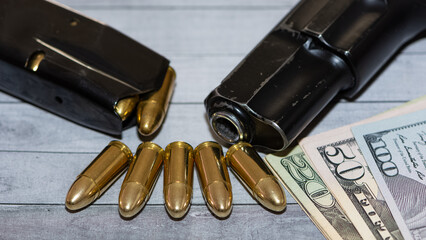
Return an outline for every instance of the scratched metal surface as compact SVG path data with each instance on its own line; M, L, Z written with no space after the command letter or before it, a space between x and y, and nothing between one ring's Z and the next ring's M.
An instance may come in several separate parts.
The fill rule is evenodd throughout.
M283 213L275 214L265 210L254 201L231 173L234 197L234 207L231 216L224 220L215 219L206 207L197 181L194 181L194 194L190 211L183 220L175 221L168 216L163 205L161 176L147 205L137 217L130 221L120 218L117 207L119 189L123 178L119 179L101 198L88 208L76 213L67 212L64 206L65 195L75 178L108 143L112 138L107 135L87 129L0 92L0 239L74 239L78 238L127 239L145 238L164 239L319 239L322 235L288 193L288 207ZM186 141L195 147L201 142L214 139L208 127L202 102L206 96L251 49L295 4L297 0L226 0L215 1L183 0L178 1L164 0L129 1L97 0L61 0L66 4L121 31L170 59L177 73L177 84L164 126L154 141L164 147L171 142L179 140ZM311 135L366 118L425 94L426 58L426 39L411 44L392 60L384 71L353 101L342 100L327 108L304 135ZM134 150L141 142L134 127L123 132L121 140Z

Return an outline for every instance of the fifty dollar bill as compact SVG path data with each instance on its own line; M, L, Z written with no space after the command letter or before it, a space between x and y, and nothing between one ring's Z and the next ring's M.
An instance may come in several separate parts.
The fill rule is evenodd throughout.
M413 101L374 117L324 133L311 137L303 139L300 143L308 155L314 166L325 182L352 220L358 222L360 217L359 214L363 215L362 221L368 224L369 228L377 238L386 238L390 232L393 237L397 239L401 237L400 230L405 239L411 239L411 235L404 220L399 211L392 211L392 217L388 219L390 209L384 198L361 153L350 129L353 126L388 118L415 111L426 107L426 98L425 97ZM395 228L395 221L399 229Z

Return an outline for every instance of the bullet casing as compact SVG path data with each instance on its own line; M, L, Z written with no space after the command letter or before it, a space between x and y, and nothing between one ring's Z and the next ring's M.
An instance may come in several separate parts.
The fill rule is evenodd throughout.
M229 148L226 157L227 164L231 167L237 177L253 197L263 206L273 211L279 212L285 209L286 205L286 199L282 188L275 176L271 172L261 158L250 144L244 142L240 142Z
M45 57L45 53L41 51L36 51L38 52L33 53L27 61L25 65L25 69L26 68L30 70L35 72L37 71L40 64L43 60Z
M122 99L116 103L115 107L114 108L115 113L124 121L130 116L136 107L138 103L139 99L139 96L137 95L135 96L134 96Z
M119 141L111 141L108 145L91 163L77 178L69 190L66 199L66 207L70 210L77 210L85 207L101 196L108 188L113 183L120 177L127 167L129 162L132 158L132 153L128 147Z
M159 129L164 119L167 112L170 100L174 89L176 74L173 68L169 66L161 88L156 92L151 95L148 99L140 101L137 107L137 114L138 130L141 135L146 136L150 136Z
M163 191L166 209L170 216L174 218L180 218L185 215L189 208L192 197L193 177L194 160L193 155L193 148L188 144L184 142L173 142L166 146L164 164L164 186Z
M197 147L194 151L196 165L198 172L199 180L204 198L209 208L213 214L220 218L225 218L230 214L232 207L232 189L226 164L224 156L223 157L222 147L218 144L214 142L204 142L197 146Z
M150 142L147 142L140 144L134 157L130 164L128 171L122 185L119 197L119 211L122 216L129 218L135 215L144 207L150 196L157 180L159 176L164 156L164 152L162 148L154 143Z

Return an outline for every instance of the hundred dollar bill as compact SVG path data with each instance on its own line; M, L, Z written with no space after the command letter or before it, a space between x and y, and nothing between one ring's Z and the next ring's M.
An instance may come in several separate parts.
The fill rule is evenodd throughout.
M327 239L345 239L350 240L362 239L360 235L355 228L334 198L320 177L309 164L304 153L301 148L298 146L290 150L286 151L286 155L282 157L270 154L265 156L265 161L272 171L286 188L314 223Z
M357 148L357 144L350 129L353 126L388 118L426 108L426 97L422 97L386 112L360 122L338 128L331 131L308 138L306 138L301 141L301 145L306 145L310 143L314 154L319 161L312 159L315 164L311 166L322 164L322 173L326 175L327 178L322 178L333 193L338 191L339 195L345 195L344 190L340 187L332 187L335 186L339 186L339 181L336 180L335 177L330 170L329 166L333 169L333 166L326 164L323 157L326 149L335 151L336 147L342 146L352 153L357 153L356 158L363 163L361 169L360 165L358 170L366 171L369 176L369 180L368 185L363 185L367 188L369 188L370 192L367 196L373 197L382 196L376 182L371 178L371 174L360 152L356 150ZM411 239L411 235L406 224L399 211L393 211L392 214L394 220L405 239ZM342 202L342 207L346 206L345 211L354 212L347 214L359 220L359 215L355 214L358 210L352 205L345 205L345 201L349 201L348 197L342 197L334 196ZM393 232L394 235L398 236L396 228ZM389 227L394 228L392 224L388 223ZM322 152L323 156L318 149L319 147ZM352 163L344 163L347 166ZM338 165L333 165L337 168ZM329 181L326 179L332 179ZM390 209L388 205L386 206Z
M352 128L353 133L370 168L391 208L399 209L411 233L415 239L426 239L426 110L422 110L417 112L398 117L388 119L359 126Z
M320 134L301 142L304 150L320 175L332 193L348 215L357 224L363 223L363 227L370 231L374 237L370 237L367 239L404 239L395 220L375 180L369 171L367 165L360 152L354 138L348 136L344 133L334 131L334 134L325 138Z

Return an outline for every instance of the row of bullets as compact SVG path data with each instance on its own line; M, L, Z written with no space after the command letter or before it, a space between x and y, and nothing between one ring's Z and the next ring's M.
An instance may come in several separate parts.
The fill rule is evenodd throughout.
M122 184L118 202L119 212L124 218L132 218L142 210L149 198L160 174L161 168L164 163L164 180L163 191L166 211L173 218L183 218L188 211L192 198L194 162L197 170L200 185L205 202L212 213L219 218L226 218L231 213L232 205L232 189L228 172L228 165L251 195L263 206L269 210L279 212L284 210L286 206L286 198L281 186L252 146L244 142L237 143L228 149L226 156L223 155L222 148L217 142L203 142L194 149L187 143L181 141L170 143L165 150L153 142L145 142L139 145L134 156L129 148L120 141L112 141L77 178L70 188L66 198L66 207L72 211L79 210L88 206L102 195L108 188L117 179L129 168Z

